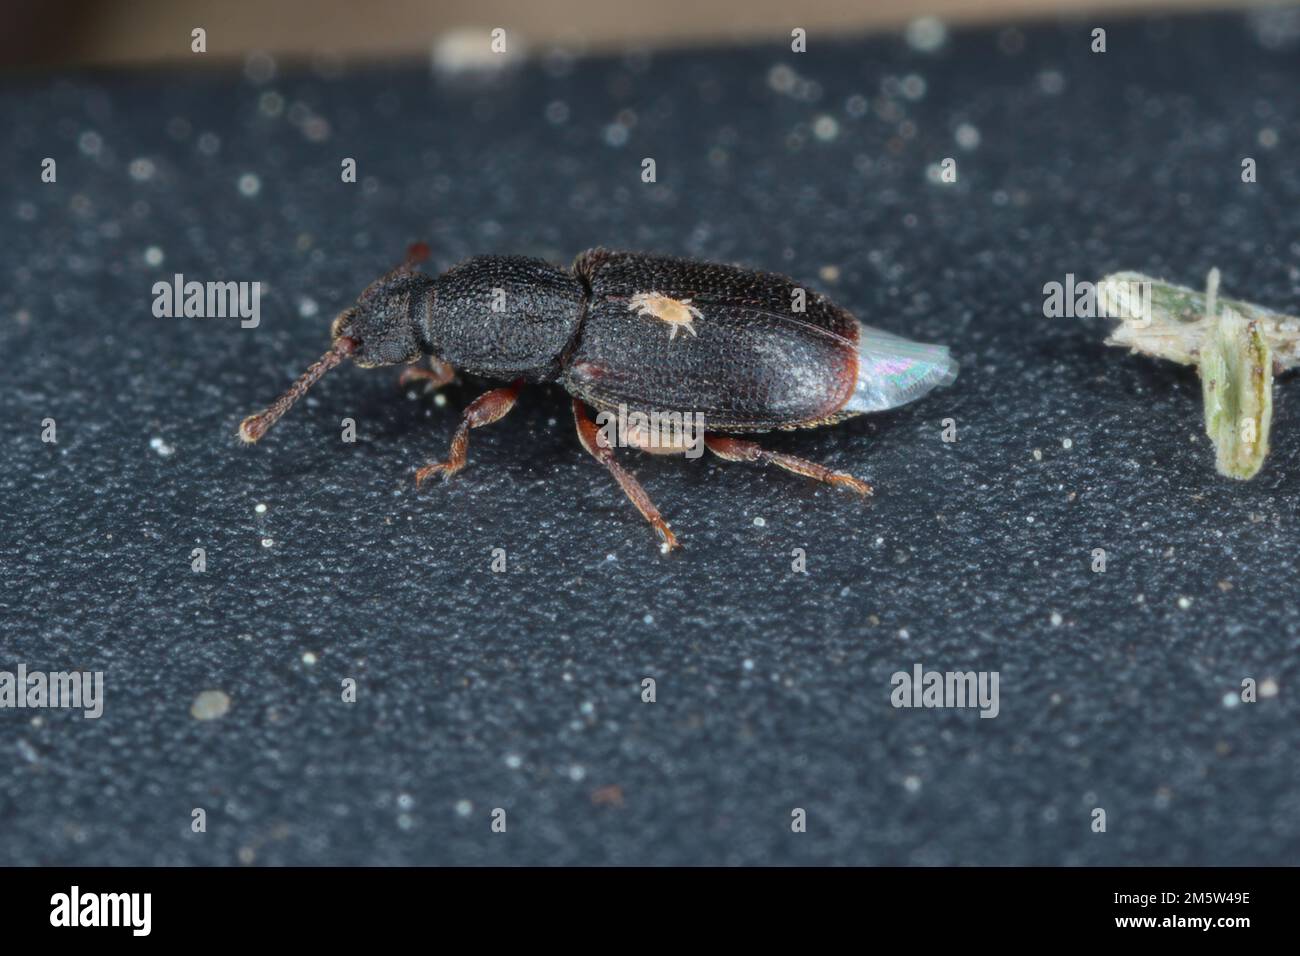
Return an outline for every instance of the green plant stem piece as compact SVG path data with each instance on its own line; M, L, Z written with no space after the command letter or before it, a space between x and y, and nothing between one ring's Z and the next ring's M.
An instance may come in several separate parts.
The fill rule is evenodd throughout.
M1247 321L1226 308L1214 323L1201 350L1200 372L1204 402L1206 430L1216 449L1216 468L1221 475L1243 480L1250 479L1259 471L1268 453L1272 411L1273 362L1268 344L1255 323Z
M1244 301L1218 297L1219 271L1211 270L1203 292L1134 272L1118 272L1104 277L1096 287L1100 315L1120 320L1105 342L1154 357L1196 366L1201 377L1206 431L1215 446L1217 471L1226 476L1246 481L1258 473L1268 453L1272 411L1273 372L1300 367L1300 319Z

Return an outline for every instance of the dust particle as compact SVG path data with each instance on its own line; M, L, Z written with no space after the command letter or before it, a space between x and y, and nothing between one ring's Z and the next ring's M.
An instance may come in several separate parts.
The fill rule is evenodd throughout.
M189 711L194 719L203 721L216 719L226 714L230 708L231 700L227 694L219 690L206 690L197 695Z
M926 16L917 19L908 24L905 31L905 38L907 43L913 50L926 53L935 52L943 46L947 37L947 29L944 23L936 17Z

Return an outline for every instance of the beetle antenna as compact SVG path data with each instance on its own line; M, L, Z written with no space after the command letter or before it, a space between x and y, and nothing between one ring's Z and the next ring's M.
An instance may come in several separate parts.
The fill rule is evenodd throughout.
M333 347L303 373L284 393L262 412L249 416L242 421L239 430L239 436L244 442L251 443L257 442L275 422L279 420L324 374L341 363L356 350L357 344L354 339L344 336L337 339Z

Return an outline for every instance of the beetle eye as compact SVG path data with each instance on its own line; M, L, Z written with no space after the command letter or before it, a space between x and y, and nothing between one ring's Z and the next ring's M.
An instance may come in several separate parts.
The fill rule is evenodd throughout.
M346 333L348 327L352 325L357 313L357 308L349 308L338 315L331 324L331 337L337 339Z

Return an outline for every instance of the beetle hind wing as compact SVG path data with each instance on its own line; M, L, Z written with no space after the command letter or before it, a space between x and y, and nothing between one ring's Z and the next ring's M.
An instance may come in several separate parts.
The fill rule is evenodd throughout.
M951 384L957 377L958 365L946 346L919 343L867 326L862 326L857 345L858 365L855 389L842 411L854 413L880 411L897 407L915 401L935 388Z

